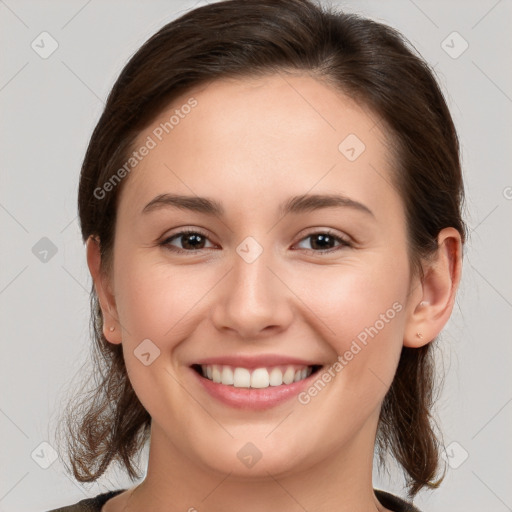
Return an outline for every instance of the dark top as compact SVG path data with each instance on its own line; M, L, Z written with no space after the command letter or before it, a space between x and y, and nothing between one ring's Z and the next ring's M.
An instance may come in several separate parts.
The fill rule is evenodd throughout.
M82 500L74 505L67 506L49 511L47 512L100 512L103 505L111 498L125 491L127 489L122 489L120 490L112 491L95 496L97 497ZM374 489L375 494L379 502L388 509L394 512L421 512L411 504L396 496L385 491Z

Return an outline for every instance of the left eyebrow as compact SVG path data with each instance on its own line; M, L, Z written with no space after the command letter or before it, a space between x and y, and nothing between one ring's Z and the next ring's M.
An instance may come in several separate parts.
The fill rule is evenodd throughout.
M319 209L338 207L346 207L355 209L375 217L372 211L365 205L346 196L337 194L302 194L304 195L293 196L280 205L279 210L280 215L283 216L289 213L296 214ZM162 194L157 196L152 200L143 208L142 213L145 213L165 207L170 207L192 211L209 215L222 217L225 212L223 206L218 202L210 198L195 196L189 196L170 194Z
M295 196L288 199L285 203L281 205L279 210L281 215L284 215L290 213L294 214L326 208L341 207L346 207L355 209L375 217L372 211L365 205L344 195L334 194L305 194L303 195Z

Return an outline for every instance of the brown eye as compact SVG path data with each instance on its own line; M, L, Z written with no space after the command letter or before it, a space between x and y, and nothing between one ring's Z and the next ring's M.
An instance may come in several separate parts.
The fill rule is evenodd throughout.
M184 231L177 233L166 239L160 244L172 251L181 252L192 252L208 248L203 245L209 240L204 233L197 231L188 230L190 231ZM183 247L177 247L170 243L176 241Z
M326 252L332 252L341 248L347 247L351 246L350 242L330 231L312 233L303 238L300 243L306 240L310 240L311 249L307 248L303 248L307 251L319 253ZM336 244L340 244L337 247Z

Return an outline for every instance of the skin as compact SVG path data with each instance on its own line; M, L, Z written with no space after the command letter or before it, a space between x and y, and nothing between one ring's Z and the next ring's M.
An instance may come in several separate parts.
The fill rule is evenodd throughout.
M409 264L403 201L391 183L392 162L382 124L375 124L375 115L311 76L274 74L263 78L216 81L183 95L138 137L141 145L155 128L193 95L199 103L138 165L126 179L118 207L112 274L101 274L98 244L92 237L87 244L87 259L104 315L104 333L110 343L122 344L129 378L140 401L152 417L149 463L145 481L108 501L102 512L207 510L213 512L277 510L331 512L386 511L372 491L372 459L380 407L396 370L402 346L419 347L434 340L450 317L461 270L461 238L454 228L445 228L438 234L439 250L426 269L424 281L413 275ZM189 366L200 358L232 354L282 354L330 365L347 350L360 332L372 325L397 302L403 307L306 406L293 399L266 411L238 410L217 402L204 391ZM373 215L348 207L322 209L279 217L277 207L291 196L310 193L341 193L368 206ZM221 202L225 210L224 218L167 207L142 215L143 206L162 193L205 196ZM199 251L187 244L188 237L176 237L168 246L190 251L180 255L159 244L184 228L199 229L208 236ZM366 150L352 163L337 148L351 132L364 142ZM146 367L132 352L147 337L160 349L160 356ZM249 264L235 250L248 235L257 240L264 252ZM262 458L250 469L240 462L236 454L249 440L261 451ZM351 242L351 246L315 244L319 238L308 236L328 229ZM336 248L322 255L322 248Z

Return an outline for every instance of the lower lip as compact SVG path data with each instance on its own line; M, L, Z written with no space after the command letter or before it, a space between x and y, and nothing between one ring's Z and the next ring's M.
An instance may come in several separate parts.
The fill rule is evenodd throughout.
M232 407L243 409L260 410L268 409L276 406L296 396L305 388L309 385L313 378L316 378L318 371L303 380L286 385L272 386L265 388L239 388L214 382L198 374L192 367L191 370L204 388L209 394L221 402Z

